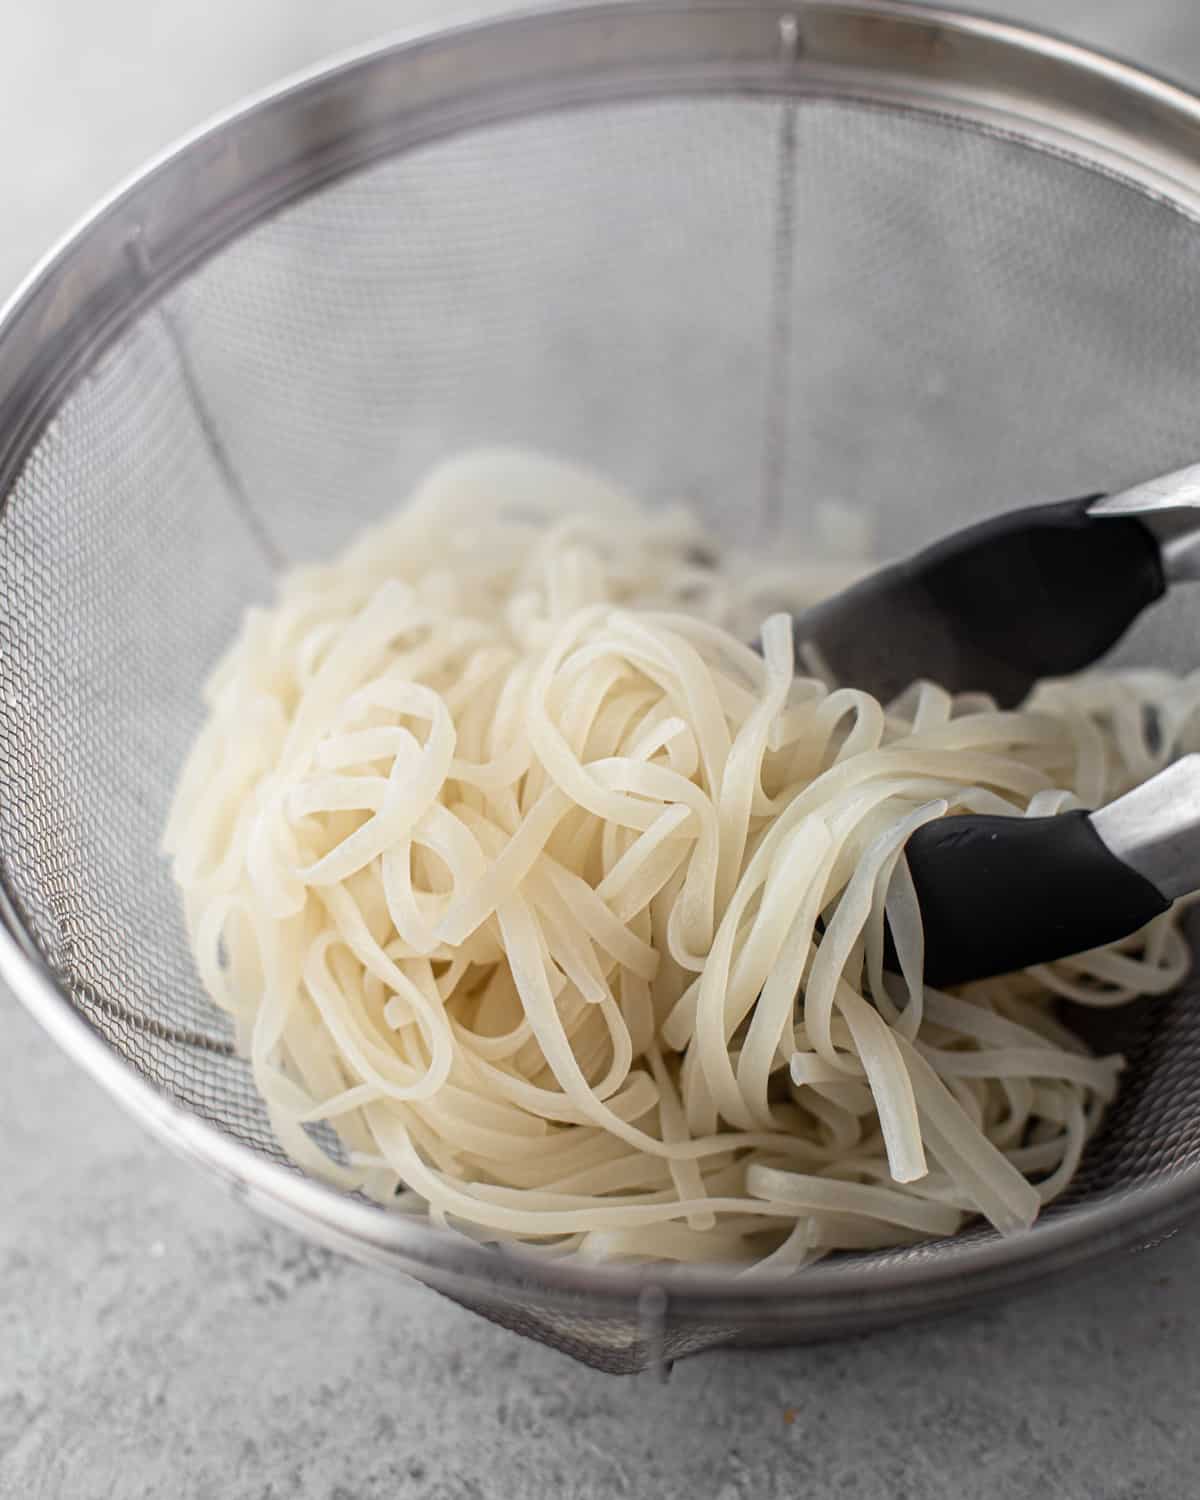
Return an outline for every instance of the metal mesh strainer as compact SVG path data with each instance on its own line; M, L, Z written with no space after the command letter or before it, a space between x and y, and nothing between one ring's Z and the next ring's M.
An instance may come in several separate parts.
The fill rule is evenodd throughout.
M804 541L817 503L832 496L871 507L884 551L1005 504L1086 492L1196 459L1200 412L1200 104L1122 66L991 23L891 5L668 1L558 12L378 51L269 97L171 155L108 205L33 278L0 327L0 847L7 907L0 970L68 1049L156 1130L218 1172L264 1210L361 1257L408 1271L495 1318L606 1368L629 1369L725 1341L796 1342L945 1308L1111 1247L1147 1242L1181 1216L1200 1188L1200 1011L1188 993L1100 1020L1100 1041L1130 1050L1128 1084L1073 1196L1016 1243L977 1231L950 1242L832 1262L783 1287L707 1275L661 1286L632 1271L547 1268L475 1248L304 1180L285 1166L225 1025L198 988L157 844L173 776L198 719L198 684L250 600L265 596L278 563L325 552L396 502L432 459L484 440L518 440L590 461L649 495L691 495L718 529ZM1191 665L1198 618L1183 600L1146 623L1126 655Z

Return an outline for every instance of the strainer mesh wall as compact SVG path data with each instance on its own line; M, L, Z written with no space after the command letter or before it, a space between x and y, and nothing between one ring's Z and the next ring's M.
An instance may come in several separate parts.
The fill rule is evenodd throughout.
M259 1151L278 1153L226 1024L198 989L158 842L174 774L199 720L199 686L248 603L269 594L273 560L321 555L393 505L434 458L483 441L524 442L591 462L653 497L690 497L723 532L810 545L815 505L832 498L863 507L884 554L999 506L1088 492L1195 458L1200 412L1200 229L1175 209L1074 162L949 123L834 100L712 97L622 103L540 116L428 145L345 178L248 232L143 315L84 378L41 438L0 520L0 856L9 890L44 955L110 1045L175 1098ZM1187 994L1111 1020L1134 1050L1130 1080L1077 1198L1113 1192L1200 1159L1200 1010ZM1200 604L1184 597L1143 626L1125 650L1131 659L1193 664ZM955 1255L935 1245L904 1256Z

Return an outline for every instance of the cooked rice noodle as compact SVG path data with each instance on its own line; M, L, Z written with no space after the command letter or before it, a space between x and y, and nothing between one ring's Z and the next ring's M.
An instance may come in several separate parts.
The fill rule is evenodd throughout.
M214 1000L231 1014L281 1145L303 1168L486 1241L523 1241L545 1253L684 1262L742 1260L765 1272L800 1268L832 1250L873 1248L950 1234L979 1214L1004 1234L1022 1231L1068 1183L1118 1084L1120 1057L1092 1057L1049 1013L1055 995L1101 1007L1169 990L1189 963L1173 911L1109 948L944 994L922 985L922 928L903 843L924 822L964 810L1032 817L1108 801L1200 742L1200 680L1147 671L1092 674L1042 685L1017 712L923 682L887 708L852 686L834 686L810 651L795 661L790 616L842 580L831 567L762 570L742 555L720 556L695 519L681 509L647 510L596 476L532 454L476 453L438 468L394 518L372 529L331 565L294 570L270 609L255 608L207 687L208 717L183 772L166 835L200 975ZM323 1121L337 1133L336 1161L312 1132ZM901 974L884 970L885 917Z

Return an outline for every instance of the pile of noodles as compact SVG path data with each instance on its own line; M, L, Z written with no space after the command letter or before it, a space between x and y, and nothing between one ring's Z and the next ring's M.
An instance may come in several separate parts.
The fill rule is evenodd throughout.
M1092 1056L1050 1013L1055 994L1103 1007L1172 988L1189 962L1174 910L1116 946L946 994L922 986L922 926L902 848L920 824L959 810L1033 817L1110 800L1200 741L1200 683L1153 672L1099 674L1041 686L1018 712L922 683L893 705L797 671L788 615L841 579L775 559L771 573L719 553L688 513L646 510L591 474L530 455L484 452L438 468L401 510L328 565L292 571L270 609L255 609L207 687L208 718L184 770L166 836L199 970L213 999L231 1014L281 1145L304 1168L487 1241L521 1240L552 1254L797 1266L837 1248L871 1248L950 1234L978 1214L1004 1234L1022 1229L1066 1186L1119 1081L1120 1058ZM320 1121L337 1132L337 1161L313 1139ZM900 974L884 971L885 922L893 935Z

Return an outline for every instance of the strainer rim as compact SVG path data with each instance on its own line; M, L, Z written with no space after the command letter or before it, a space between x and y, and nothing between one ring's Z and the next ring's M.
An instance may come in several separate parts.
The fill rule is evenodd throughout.
M498 1255L423 1221L414 1221L353 1200L255 1151L177 1104L122 1058L74 1005L69 992L38 955L14 901L0 894L0 973L20 1001L69 1054L158 1138L206 1166L261 1211L365 1259L408 1269L451 1290L494 1289L507 1283L548 1302L558 1296L627 1302L662 1276L646 1267L580 1266ZM788 6L773 0L626 0L622 3L569 5L443 30L418 30L358 50L285 81L211 122L159 156L106 199L38 265L0 313L0 367L20 321L35 312L53 280L108 219L164 173L182 177L195 156L233 127L244 126L286 101L424 45L454 46L456 38L492 37L566 17L604 17L616 22L643 16L749 15L799 18L801 29L832 20L881 21L912 27L915 36L976 38L1055 65L1177 116L1200 145L1200 102L1175 85L1087 48L1027 28L975 15L882 0L811 0ZM957 1251L951 1263L920 1259L863 1269L820 1264L799 1277L734 1283L721 1268L670 1287L672 1303L691 1317L745 1319L751 1308L776 1317L783 1297L791 1313L814 1303L835 1319L837 1304L852 1302L860 1320L864 1303L942 1305L1161 1235L1200 1203L1200 1165L1047 1221L1017 1240L982 1239ZM196 262L157 270L136 236L123 247L133 272L121 327ZM31 453L45 424L5 437L12 417L12 384L0 387L0 495L6 495L20 463ZM1200 216L1200 149L1186 185L1173 194L1160 159L1129 180L1144 191L1154 188L1179 210ZM822 67L803 51L798 58L769 60L761 81L772 93L801 92L793 70ZM936 114L932 92L909 106ZM1103 170L1108 152L1084 161ZM76 358L95 358L94 342ZM66 392L55 387L52 411Z

